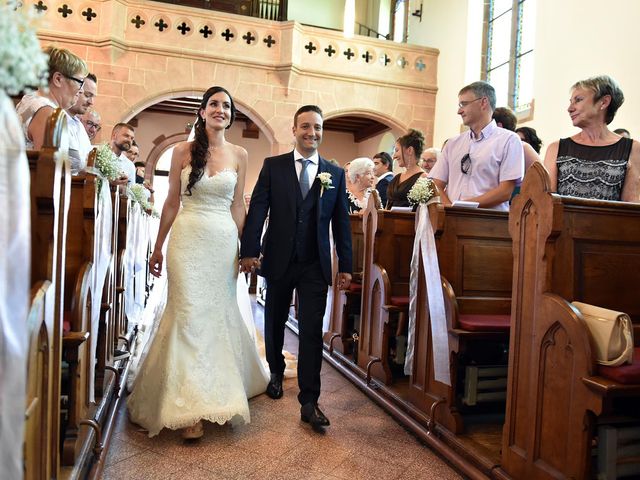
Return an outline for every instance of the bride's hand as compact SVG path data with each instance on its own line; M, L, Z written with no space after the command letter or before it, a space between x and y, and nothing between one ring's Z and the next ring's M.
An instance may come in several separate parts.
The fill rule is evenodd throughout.
M149 260L149 267L150 273L156 277L160 277L162 272L163 259L163 255L161 251L157 252L159 251L154 251Z

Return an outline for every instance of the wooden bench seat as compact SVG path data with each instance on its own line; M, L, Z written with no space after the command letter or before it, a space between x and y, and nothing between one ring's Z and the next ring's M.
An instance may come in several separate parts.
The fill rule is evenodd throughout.
M551 192L548 174L542 165L535 164L528 170L520 195L516 197L511 208L510 227L513 237L514 265L512 329L510 343L507 410L503 432L501 472L512 478L542 479L553 478L588 478L596 471L601 478L610 478L620 462L639 468L638 459L613 455L609 443L620 427L623 436L640 429L637 406L640 402L640 385L637 381L638 348L632 366L600 367L592 350L590 334L582 316L569 302L579 301L628 313L636 326L640 319L640 298L635 291L640 279L640 205L562 197ZM594 444L599 453L595 465L591 465Z

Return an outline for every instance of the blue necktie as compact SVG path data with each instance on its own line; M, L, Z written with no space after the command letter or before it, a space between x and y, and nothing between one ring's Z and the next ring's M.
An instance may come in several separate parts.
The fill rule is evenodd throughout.
M300 174L299 181L302 198L305 199L310 189L310 185L309 180L307 173L307 168L311 162L311 160L301 158L297 160L302 163L302 168Z

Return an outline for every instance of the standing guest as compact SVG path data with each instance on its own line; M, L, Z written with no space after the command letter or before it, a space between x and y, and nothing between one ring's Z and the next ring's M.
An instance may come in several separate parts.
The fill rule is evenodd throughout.
M410 204L407 197L409 192L419 178L427 176L420 167L418 163L424 147L424 135L418 130L410 129L408 133L399 138L396 142L394 149L393 160L397 162L400 167L405 169L403 172L395 176L390 183L387 192L387 203L386 208L390 209L394 207L409 207Z
M149 262L150 273L159 277L164 267L163 244L171 229L167 253L168 296L166 307L153 343L135 380L132 393L127 402L131 419L148 430L149 437L158 434L163 428L182 429L182 436L187 439L197 439L203 436L203 422L240 424L250 422L250 413L247 399L264 391L268 378L249 330L242 317L237 300L238 254L238 237L243 228L246 214L242 196L249 156L244 148L230 143L225 139L225 131L233 122L236 113L233 101L227 91L221 87L211 87L203 96L194 129L195 137L193 141L179 143L173 151L169 176L169 189L163 209L154 250Z
M135 137L134 129L131 125L124 123L118 123L113 127L110 144L111 150L115 153L118 158L123 174L120 178L113 182L115 184L127 184L130 186L134 184L136 175L134 163L126 156L126 152L131 148Z
M339 289L348 289L351 279L352 265L351 236L344 170L324 160L318 153L323 131L323 113L317 105L306 105L297 110L293 119L294 151L265 160L251 198L251 202L241 243L241 269L246 273L261 267L261 274L267 281L265 312L265 333L266 355L271 374L266 394L276 400L283 396L283 375L285 364L283 353L284 329L288 316L293 290L297 292L299 305L298 312L299 340L298 375L300 413L302 421L310 424L314 430L321 431L331 423L318 406L321 384L320 375L323 349L322 330L329 285L332 281L331 254L329 235L330 225L338 258L338 272L336 279ZM261 246L261 234L268 213L269 217L268 227Z
M92 149L91 140L80 117L87 113L94 104L97 93L97 78L94 74L90 73L85 77L82 91L74 105L67 110L69 117L68 129L70 137L69 145L71 161L71 168L72 174L76 174L86 167L87 157Z
M530 127L518 127L515 131L523 142L531 145L534 150L537 154L540 154L541 148L543 142L537 135L536 130Z
M44 142L46 123L52 112L57 108L68 109L74 105L83 91L85 77L88 72L86 64L83 60L67 50L50 46L45 49L45 53L49 56L48 68L49 67L48 85L46 89L42 88L23 97L16 107L17 113L21 121L25 137L27 149L40 149Z
M568 110L573 126L580 128L580 132L569 138L562 139L549 145L544 162L551 180L551 188L561 195L607 200L620 200L630 202L639 202L640 154L640 146L638 142L618 135L610 131L607 125L612 122L618 109L624 103L624 95L616 81L608 75L602 75L579 81L572 86Z
M614 133L626 138L631 138L630 132L626 129L622 128L618 128L613 131Z
M97 135L101 128L101 118L98 112L94 110L90 110L85 113L86 114L79 116L84 126L89 138L92 143L94 143Z
M522 179L524 172L524 159L522 143L519 137L513 132L498 127L492 116L495 107L496 97L494 88L488 83L479 81L465 86L458 94L458 113L469 130L449 139L442 153L442 160L437 162L430 174L439 190L443 204L448 205L459 200L477 202L481 208L492 208L506 211L509 207L509 200L517 182Z
M425 150L421 156L420 166L425 173L429 174L441 155L441 151L434 147Z
M377 178L376 189L378 192L382 205L385 206L387 202L387 192L388 186L393 177L393 160L387 152L379 152L373 157L374 169L374 173Z
M374 167L374 162L370 159L366 157L361 157L350 162L349 174L350 178L350 188L347 189L349 202L349 214L362 212L366 208L370 195L373 194L376 202L376 208L382 208L378 192L374 187L375 182Z
M514 132L516 132L517 118L511 109L504 107L497 107L493 113L493 118L496 122L497 126ZM523 141L523 149L525 165L525 173L534 162L540 162L541 160L538 154L531 145Z

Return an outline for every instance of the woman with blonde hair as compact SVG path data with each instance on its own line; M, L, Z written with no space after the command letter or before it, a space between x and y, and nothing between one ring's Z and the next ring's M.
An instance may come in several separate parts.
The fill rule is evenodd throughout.
M389 185L387 192L387 209L394 207L410 207L407 195L416 182L421 177L426 177L426 173L421 168L419 164L420 157L424 148L424 134L418 130L410 129L408 133L402 136L397 140L394 148L393 159L400 167L404 167L405 171L395 176Z
M552 189L561 195L607 200L639 202L640 156L640 144L636 141L622 137L610 131L608 126L613 120L618 109L624 101L624 95L616 81L607 75L602 75L577 82L572 87L568 110L573 126L580 128L580 132L570 137L549 144L545 157L544 164L549 173Z
M46 123L53 110L60 107L66 110L74 105L82 92L85 78L88 73L87 65L83 60L68 50L50 46L44 49L49 58L48 64L49 72L47 89L40 88L35 92L25 95L18 104L16 110L22 124L28 149L39 149L43 146Z

